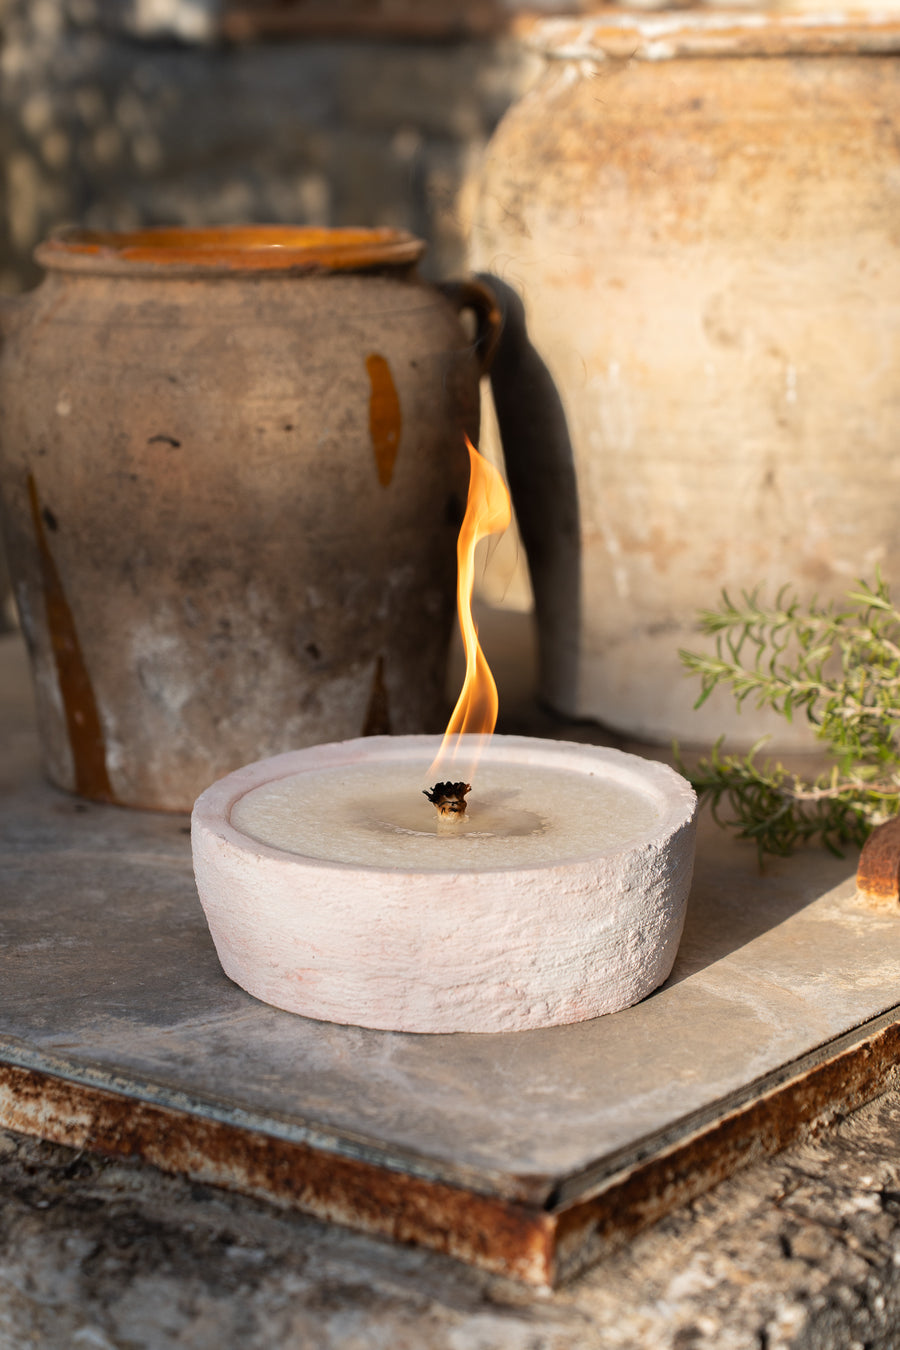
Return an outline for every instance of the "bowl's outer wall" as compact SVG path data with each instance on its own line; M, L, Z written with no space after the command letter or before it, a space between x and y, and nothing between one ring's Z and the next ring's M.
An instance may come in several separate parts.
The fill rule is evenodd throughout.
M683 926L693 866L696 801L688 784L663 766L612 751L594 752L619 772L625 760L638 782L643 771L653 794L665 793L664 822L655 834L578 863L475 873L403 873L306 859L255 843L228 824L229 805L251 787L298 764L342 747L323 747L251 767L212 789L196 803L193 819L194 864L199 894L223 969L237 983L259 999L309 1017L376 1028L416 1032L500 1032L575 1022L629 1006L659 986L671 972ZM495 738L522 744L539 759L542 744L559 757L560 743ZM358 742L359 754L377 754L379 746ZM576 746L575 764L583 764L586 747Z

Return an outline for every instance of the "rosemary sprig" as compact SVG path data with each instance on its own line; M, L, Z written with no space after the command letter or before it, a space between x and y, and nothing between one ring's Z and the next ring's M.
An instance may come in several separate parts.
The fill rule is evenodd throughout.
M718 685L729 686L739 708L749 699L758 708L770 708L790 721L796 713L806 716L832 763L828 771L808 782L779 763L759 762L760 742L745 756L723 755L720 742L688 774L701 799L707 800L718 822L755 841L760 854L787 855L804 842L817 839L834 852L863 843L870 830L900 810L900 615L880 574L872 586L863 581L847 597L848 607L811 605L805 607L784 587L769 608L762 602L759 588L742 594L737 603L724 591L719 609L700 613L700 631L715 638L715 654L679 653L684 666L701 680L698 708Z

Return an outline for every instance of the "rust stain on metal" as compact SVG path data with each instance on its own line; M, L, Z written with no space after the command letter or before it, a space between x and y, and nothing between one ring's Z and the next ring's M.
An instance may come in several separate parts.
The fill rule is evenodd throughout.
M572 1277L676 1207L701 1194L740 1169L773 1154L829 1123L836 1115L854 1111L886 1090L888 1075L900 1060L900 1023L894 1022L849 1048L791 1078L665 1150L639 1163L625 1174L614 1177L596 1195L559 1209L551 1283Z
M74 1147L122 1157L140 1158L164 1170L294 1208L325 1220L404 1243L418 1243L480 1267L540 1286L548 1282L552 1256L554 1217L544 1211L321 1150L301 1142L279 1138L22 1067L0 1063L0 1122L9 1128Z
M57 529L55 518L46 509L42 511L34 477L28 474L28 491L41 569L47 622L74 765L76 793L100 801L113 802L115 798L108 775L104 738L95 696L84 660L73 616L47 539L45 520Z
M386 735L391 733L391 725L389 697L384 677L384 657L379 655L376 662L367 710L361 734L363 736Z
M895 817L875 829L869 837L862 850L856 876L857 888L864 898L877 905L896 906L900 903L900 817Z
M379 354L370 354L365 360L371 388L369 411L370 433L379 481L385 488L391 483L399 447L402 425L402 416L399 398L387 360Z

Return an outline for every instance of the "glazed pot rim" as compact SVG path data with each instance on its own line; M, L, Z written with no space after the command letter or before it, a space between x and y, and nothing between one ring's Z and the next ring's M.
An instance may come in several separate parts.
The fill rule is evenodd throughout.
M389 228L329 228L306 226L251 224L243 225L187 227L179 226L148 227L122 231L91 229L74 226L59 229L35 248L35 260L46 269L107 274L199 274L343 272L413 267L425 251L425 243L405 230Z
M690 57L740 57L817 56L892 53L900 51L900 18L894 13L840 6L833 9L790 13L761 9L644 12L612 9L593 16L571 17L553 16L521 19L518 28L521 37L534 49L553 60L599 62L610 58L661 61Z

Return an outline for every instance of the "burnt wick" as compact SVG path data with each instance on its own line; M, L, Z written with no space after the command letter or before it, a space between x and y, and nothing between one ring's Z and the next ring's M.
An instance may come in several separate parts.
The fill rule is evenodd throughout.
M460 820L465 815L467 804L465 798L471 789L471 785L464 782L439 782L430 790L426 789L422 792L434 806L441 819Z

